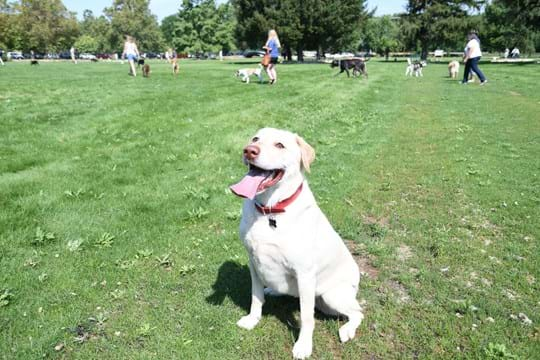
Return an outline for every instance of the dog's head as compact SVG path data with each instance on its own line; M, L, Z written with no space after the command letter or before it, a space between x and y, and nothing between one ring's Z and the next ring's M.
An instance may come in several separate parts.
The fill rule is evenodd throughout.
M337 60L333 60L330 64L331 68L338 67L339 65L339 61Z
M288 131L270 128L263 128L256 133L252 138L243 151L243 162L248 165L249 170L245 177L237 184L232 186L231 190L239 196L252 199L257 195L290 179L301 176L304 170L309 172L311 164L315 157L315 152L313 148L299 136Z
M241 73L240 70L237 70L235 73L235 77L239 77Z

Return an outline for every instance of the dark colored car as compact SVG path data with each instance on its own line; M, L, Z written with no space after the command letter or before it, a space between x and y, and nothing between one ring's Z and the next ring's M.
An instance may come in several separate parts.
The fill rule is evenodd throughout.
M45 54L41 53L35 53L34 52L33 57L31 53L24 53L23 55L25 59L33 59L31 58L38 60L44 59L46 56Z
M247 58L258 57L262 57L266 54L265 53L264 51L256 50L246 50L243 55Z
M71 59L71 55L69 51L65 51L67 52L63 52L59 54L59 58L62 59Z
M149 59L153 59L160 58L160 54L149 52L150 53L146 53L146 58Z
M111 59L111 55L106 53L99 53L101 54L97 54L96 57L98 59Z

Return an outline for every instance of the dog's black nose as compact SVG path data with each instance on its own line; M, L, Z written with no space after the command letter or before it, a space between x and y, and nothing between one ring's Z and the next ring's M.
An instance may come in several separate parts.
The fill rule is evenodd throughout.
M260 149L258 146L254 145L249 145L245 147L243 152L246 159L251 160L255 159L259 154L260 153Z

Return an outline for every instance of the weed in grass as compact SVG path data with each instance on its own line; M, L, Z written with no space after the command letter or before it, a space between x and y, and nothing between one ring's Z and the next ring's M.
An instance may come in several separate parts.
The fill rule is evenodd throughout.
M195 270L195 266L193 265L182 265L179 270L180 275L184 276L193 273Z
M73 198L78 198L85 194L85 191L81 188L75 191L69 190L67 190L63 193L68 197Z
M116 289L115 290L110 292L110 294L113 300L120 300L124 298L126 292L124 290Z
M188 219L193 220L199 220L209 215L211 213L207 210L202 208L203 207L197 207L199 208L192 209L188 211Z
M514 355L508 350L504 344L492 343L490 342L487 347L484 348L484 354L488 360L507 359L519 359L519 357Z
M68 241L66 246L68 250L68 251L73 252L81 251L82 249L82 245L84 244L84 240L80 238L78 239L70 240Z
M137 263L137 260L135 259L128 259L126 260L118 260L116 263L116 264L120 269L125 270L129 270L133 268Z
M143 250L138 250L136 256L142 258L148 258L153 254L153 250L147 249L141 249Z
M98 237L94 243L94 246L101 248L111 248L114 242L115 236L107 232L104 232L99 238Z
M137 330L137 335L140 337L147 337L151 336L152 332L157 328L152 326L148 323L143 323Z
M205 201L209 199L210 195L201 189L197 189L196 187L192 186L186 186L184 189L188 197L199 200Z
M37 227L34 238L33 239L31 243L34 245L41 246L45 245L51 242L56 238L54 233L50 232L46 232L39 227Z
M33 268L37 266L41 261L40 259L35 257L30 257L32 258L29 258L24 261L24 265L25 267L29 267Z
M0 307L4 307L10 304L10 302L13 298L14 296L9 289L4 289L0 294Z
M44 273L43 273L39 275L38 278L39 282L43 282L42 283L46 281L48 278L48 274Z
M167 268L173 266L170 253L167 253L160 256L156 256L156 260L159 266L165 267Z
M225 216L227 220L236 221L240 219L241 215L241 211L226 211L225 214Z

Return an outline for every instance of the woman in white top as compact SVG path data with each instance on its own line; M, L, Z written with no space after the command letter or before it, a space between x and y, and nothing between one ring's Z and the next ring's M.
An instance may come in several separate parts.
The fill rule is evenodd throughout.
M468 36L468 42L465 49L464 59L465 65L464 75L463 79L462 84L467 84L471 70L479 76L481 82L480 85L484 85L487 81L484 75L477 65L482 55L480 47L480 43L476 33L472 32Z
M134 38L130 36L126 36L126 41L124 44L124 49L122 55L123 58L127 57L128 61L130 65L130 75L136 76L135 61L139 56L139 52L137 47L135 43L135 39Z

